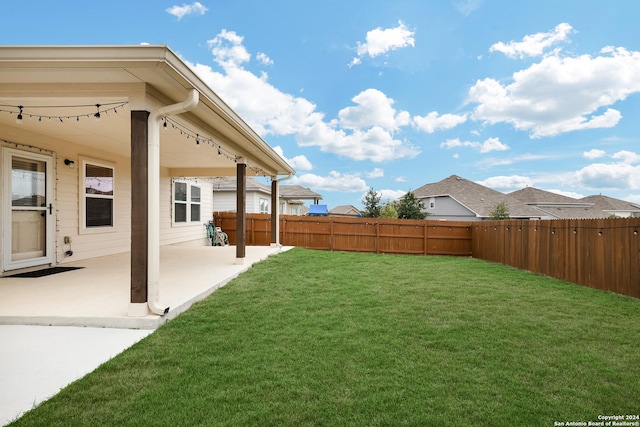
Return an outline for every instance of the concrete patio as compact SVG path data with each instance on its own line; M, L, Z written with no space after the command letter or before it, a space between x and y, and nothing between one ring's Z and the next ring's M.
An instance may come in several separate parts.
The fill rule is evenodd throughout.
M188 309L192 304L206 297L257 262L288 248L260 246L247 247L243 265L236 264L236 246L225 247L170 245L161 247L160 286L160 303L171 308L165 316L150 315L143 317L129 317L128 312L130 297L130 253L125 253L82 261L65 263L65 266L85 267L80 269L38 278L20 278L0 277L0 325L24 325L77 326L140 329L154 329Z

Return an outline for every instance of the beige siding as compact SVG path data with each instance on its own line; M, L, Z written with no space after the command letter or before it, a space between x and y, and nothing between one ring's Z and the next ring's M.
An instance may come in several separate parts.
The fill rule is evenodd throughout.
M214 211L225 212L236 212L236 192L225 192L215 191L213 194Z
M130 162L128 158L118 157L111 154L97 152L87 153L82 150L70 150L63 154L59 152L56 159L57 168L56 195L56 258L59 263L91 258L130 251L130 239L131 223L130 219L131 205ZM107 162L113 166L115 179L114 190L114 227L99 229L83 229L83 221L81 215L81 204L83 203L84 187L80 181L82 176L82 161L83 157L89 161L102 162ZM70 168L63 163L67 157L75 162L75 168ZM72 241L71 246L64 243L64 236L69 236ZM74 250L71 258L65 254L70 249ZM73 148L73 146L66 144L65 149Z

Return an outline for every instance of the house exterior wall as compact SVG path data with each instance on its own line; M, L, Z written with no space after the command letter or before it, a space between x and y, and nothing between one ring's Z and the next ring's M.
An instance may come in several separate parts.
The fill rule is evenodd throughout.
M471 211L459 203L454 199L448 196L439 196L437 197L429 197L422 199L426 210L429 214L425 219L432 220L472 221L482 220Z
M223 212L236 212L236 192L217 191L213 191L213 207L214 211Z
M1 133L2 146L27 153L38 153L52 155L54 170L48 172L53 174L54 186L53 202L54 210L54 263L60 264L131 251L131 190L130 159L106 152L93 150L89 153L86 148L64 141L57 141L28 134L6 143ZM172 181L167 169L161 169L160 228L160 244L190 244L203 245L207 243L205 225L213 216L213 193L212 184L205 179L189 180L201 187L201 222L176 225L173 220L173 192ZM83 160L93 163L109 164L114 169L114 226L106 228L84 229L82 223L82 208L84 185L82 181ZM74 161L74 168L64 165L65 158ZM2 220L6 207L0 208L0 221ZM3 245L0 245L0 263L3 258ZM64 243L66 235L71 239L71 244ZM3 172L3 162L0 160L0 177ZM0 185L0 199L4 189ZM66 255L69 250L74 251L71 256ZM0 270L5 270L4 264ZM132 195L137 197L146 195Z
M211 182L205 179L190 178L186 179L179 179L178 181L198 186L201 190L200 218L200 222L174 223L173 181L166 168L161 168L160 193L160 245L172 244L203 245L207 245L207 238L205 226L213 217L213 194Z
M25 134L17 138L12 138L11 143L3 142L1 146L28 153L40 153L52 156L54 169L48 173L54 181L53 205L54 209L54 263L63 263L86 259L129 251L131 226L130 218L131 204L130 159L95 150L89 153L83 147L64 141L55 140L36 135ZM114 169L114 224L113 228L84 229L82 225L81 209L83 185L81 181L83 166L82 159L92 162L109 164ZM65 158L74 161L73 168L64 164ZM71 244L64 244L64 236L71 238ZM2 216L8 207L3 206L0 210ZM69 250L73 251L72 257L65 254ZM0 175L3 167L0 163Z
M246 213L271 213L271 198L270 194L258 191L246 191ZM213 210L219 212L236 212L236 193L227 191L213 191ZM260 212L260 200L263 199L268 203L269 208L267 212Z

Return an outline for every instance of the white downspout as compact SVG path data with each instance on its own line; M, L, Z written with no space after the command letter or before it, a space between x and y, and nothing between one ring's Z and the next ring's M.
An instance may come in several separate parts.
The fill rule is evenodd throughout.
M276 237L275 246L280 248L280 220L279 220L281 212L279 207L280 203L280 191L279 186L281 181L284 181L289 179L294 175L292 174L287 175L287 176L277 179L272 180L276 182L276 190L277 194L276 195L277 209L277 213L275 221L275 231Z
M150 113L148 124L148 250L148 277L147 282L148 300L147 305L153 314L164 315L168 313L170 307L162 307L159 303L159 280L160 258L160 187L159 183L160 177L160 129L161 119L168 115L183 113L192 110L198 105L199 95L197 90L192 89L185 101L162 107Z

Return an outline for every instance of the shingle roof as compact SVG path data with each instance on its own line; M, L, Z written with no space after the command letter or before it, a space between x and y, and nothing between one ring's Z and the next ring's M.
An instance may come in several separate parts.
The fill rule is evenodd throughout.
M237 191L237 177L212 177L213 187L214 191L229 191L233 192ZM270 187L250 177L246 177L246 190L251 191L260 191L265 192L270 194L271 192Z
M517 199L509 197L502 193L471 181L456 175L452 175L444 180L434 183L424 185L415 190L414 194L417 198L422 199L438 196L450 196L465 206L476 214L476 216L484 218L489 217L491 213L500 202L504 202L508 207L510 217L517 218L538 218L541 216L539 212L523 203Z
M603 211L603 217L610 216L614 211L633 212L640 214L640 205L602 195L590 195L579 200L594 205L593 209L599 211Z
M514 197L524 203L530 204L541 203L580 203L577 199L570 197L532 187L526 187L522 189L507 194L512 197Z
M281 185L279 188L279 193L281 198L309 199L316 199L321 200L323 196L307 188L297 185Z
M330 216L331 215L348 215L355 216L360 214L360 211L358 209L351 205L341 205L333 208L329 211Z

